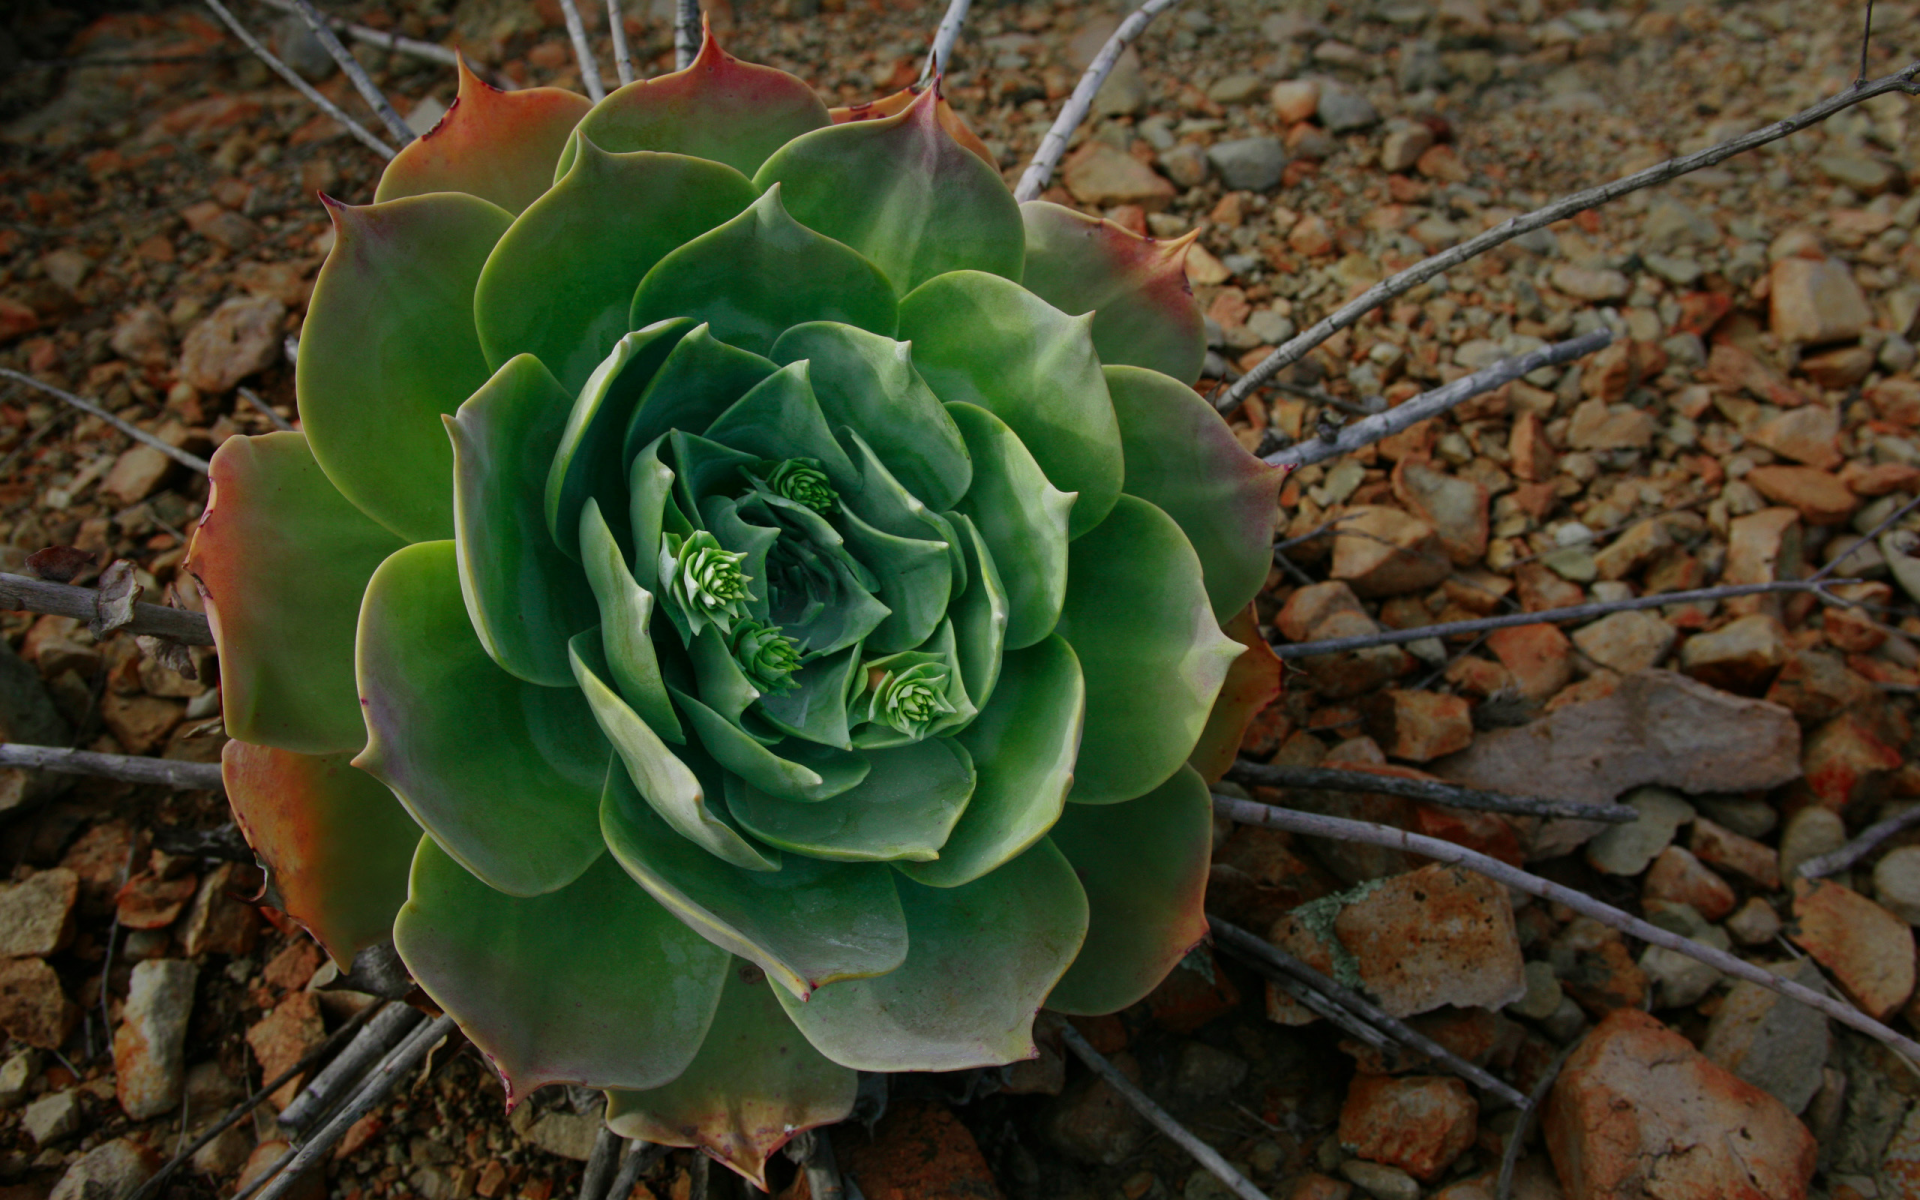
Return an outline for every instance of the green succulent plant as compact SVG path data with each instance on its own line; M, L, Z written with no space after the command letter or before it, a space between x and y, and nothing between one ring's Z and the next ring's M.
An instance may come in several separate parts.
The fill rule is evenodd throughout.
M191 552L220 647L229 797L281 906L342 962L389 937L418 983L499 1067L512 1103L548 1082L605 1088L616 1132L706 1151L751 1178L792 1133L846 1115L859 1071L956 1070L1029 1058L1036 1010L1106 1013L1140 1000L1199 939L1212 823L1201 767L1216 775L1278 676L1243 653L1249 603L1266 576L1278 473L1249 456L1192 386L1205 349L1183 271L1184 250L1044 202L1021 205L933 92L832 114L793 76L733 60L709 40L688 70L622 88L597 105L555 88L498 93L468 74L445 121L390 162L370 206L329 205L338 235L313 294L296 367L302 431L228 439L213 459L211 503Z

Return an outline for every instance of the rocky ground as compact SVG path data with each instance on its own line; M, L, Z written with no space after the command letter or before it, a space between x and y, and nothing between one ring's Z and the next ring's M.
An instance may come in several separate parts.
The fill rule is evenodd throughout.
M1385 797L1254 790L1255 798L1390 823L1470 845L1835 994L1910 1033L1920 1028L1912 925L1920 920L1920 833L1818 884L1794 868L1920 798L1911 709L1920 685L1920 571L1906 539L1859 540L1919 491L1920 121L1909 98L1885 96L1767 149L1520 239L1430 283L1323 346L1233 419L1250 449L1313 436L1319 393L1391 403L1541 342L1604 325L1623 336L1584 364L1544 370L1356 455L1293 474L1275 528L1294 539L1258 610L1275 643L1705 586L1793 578L1840 558L1842 609L1805 595L1752 597L1305 660L1242 747L1254 760L1378 769L1639 808L1631 828L1506 819ZM1858 68L1858 13L1801 0L1735 5L1528 0L1191 0L1159 19L1107 84L1050 197L1161 237L1200 230L1188 272L1211 321L1210 387L1384 275L1556 195L1746 131L1846 86ZM1655 1194L1886 1199L1920 1194L1920 1079L1887 1051L1768 991L1465 874L1396 853L1222 826L1209 902L1527 1092L1569 1051L1513 1185L1526 1200ZM196 6L105 15L27 2L9 18L18 53L0 87L0 364L75 390L194 454L295 415L284 349L332 236L313 192L369 200L379 162L224 38ZM229 836L218 797L85 780L50 798L46 779L0 776L0 996L0 1200L114 1198L263 1079L285 1069L367 1000L334 987L316 949L240 902L259 877ZM1345 1039L1235 963L1200 950L1147 1002L1082 1032L1274 1197L1484 1200L1517 1114L1434 1068ZM869 1199L1222 1197L1224 1189L1063 1054L1044 1022L1041 1059L1000 1076L903 1080L878 1126L836 1129L838 1154ZM51 544L132 561L150 595L197 603L181 564L206 481L35 391L0 390L0 570ZM443 1052L350 1137L308 1196L543 1199L576 1188L594 1123L554 1089L507 1121L491 1074L467 1047ZM0 684L6 738L215 762L223 738L207 655L195 680L61 618L6 617ZM1117 14L1092 5L976 3L948 92L1013 179ZM913 79L937 10L865 0L712 1L710 14L736 53L793 70L840 104L895 90ZM553 0L329 4L356 19L451 45L523 82L578 83ZM230 1195L284 1144L266 1105L203 1150L165 1195ZM424 129L453 95L449 70L368 52L375 76ZM1914 4L1879 3L1870 75L1920 52ZM627 23L645 72L671 66L665 13L629 2ZM366 111L311 46L280 29L279 43L352 112ZM634 1193L685 1198L689 1160L673 1154Z

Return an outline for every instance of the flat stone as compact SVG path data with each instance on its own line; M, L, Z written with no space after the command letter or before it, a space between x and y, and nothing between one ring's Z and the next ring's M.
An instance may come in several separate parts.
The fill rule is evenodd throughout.
M83 1116L77 1089L68 1089L46 1094L26 1105L22 1114L21 1127L33 1141L36 1147L44 1147L70 1136L81 1128Z
M1287 125L1297 124L1311 118L1317 110L1320 94L1320 83L1315 80L1290 80L1274 84L1269 93L1269 102L1280 121Z
M34 874L22 882L0 886L0 957L46 956L64 949L73 937L73 913L78 894L78 875L69 869L56 868Z
M1321 82L1316 110L1319 121L1328 131L1336 134L1360 131L1377 124L1380 118L1373 104L1360 91L1330 80Z
M1879 781L1902 766L1904 759L1899 747L1889 742L1880 723L1855 710L1839 714L1814 730L1805 741L1802 763L1808 787L1823 804L1840 811L1868 796Z
M1228 188L1236 190L1265 191L1278 185L1288 161L1285 149L1279 140L1269 137L1250 137L1215 143L1207 152L1209 160Z
M271 1078L283 1073L324 1040L325 1032L317 1001L312 993L298 992L287 997L271 1013L247 1030L246 1039L267 1078ZM302 1074L289 1081L270 1097L276 1109L284 1108L304 1085L306 1077Z
M171 926L195 894L198 879L190 874L168 879L148 871L132 876L116 896L116 917L121 925L134 930L161 930Z
M176 466L174 460L155 447L141 444L122 452L100 485L100 491L124 506L139 502L157 490Z
M1572 636L1573 644L1591 661L1623 675L1643 671L1655 666L1666 657L1678 636L1677 630L1656 614L1645 610L1629 610L1613 613L1579 629Z
M1649 519L1635 524L1594 555L1594 565L1598 578L1606 580L1620 580L1636 573L1676 544L1661 521Z
M1777 506L1737 517L1730 522L1727 555L1722 580L1725 584L1762 583L1795 576L1802 561L1802 534L1798 509ZM1729 612L1744 614L1764 611L1777 614L1781 607L1776 596L1734 597L1723 603Z
M1788 937L1829 970L1851 998L1876 1019L1884 1018L1908 999L1915 987L1915 946L1912 928L1899 917L1851 889L1829 880L1793 879L1793 922Z
M159 1153L130 1139L120 1138L101 1145L85 1154L64 1173L49 1195L48 1200L125 1200L160 1168L163 1160Z
M1691 636L1681 649L1680 666L1686 674L1714 688L1746 695L1764 694L1788 660L1790 649L1785 630L1774 616L1757 613L1737 618L1720 629Z
M1209 163L1205 148L1184 142L1160 153L1157 157L1158 165L1174 183L1183 188L1195 187L1205 182L1209 174Z
M1875 367L1878 356L1873 347L1861 345L1843 345L1818 353L1803 355L1798 364L1799 372L1821 388L1836 390L1847 388L1864 381Z
M1711 1019L1701 1050L1709 1059L1741 1079L1772 1094L1792 1113L1801 1113L1819 1089L1830 1048L1831 1036L1825 1015L1750 981L1737 981ZM1803 962L1771 964L1770 971L1818 991L1823 987L1818 970Z
M1639 812L1639 819L1629 824L1612 824L1586 845L1585 854L1588 864L1603 873L1620 876L1637 876L1647 868L1661 852L1671 845L1680 827L1696 819L1696 811L1678 793L1660 787L1640 787L1621 798L1621 802Z
M1507 670L1524 696L1537 702L1543 702L1571 683L1573 671L1572 644L1563 631L1554 626L1541 624L1495 630L1488 635L1488 647Z
M238 957L252 952L258 936L259 918L254 907L235 898L233 880L236 864L222 863L202 878L192 902L176 931L183 951L189 958L211 953Z
M1142 1116L1114 1089L1096 1076L1078 1081L1048 1105L1041 1121L1042 1132L1053 1145L1070 1158L1086 1163L1114 1166L1127 1160L1141 1146L1150 1130ZM1122 1052L1109 1055L1121 1072L1137 1080L1139 1069L1130 1056Z
M1219 104L1244 104L1254 99L1265 89L1266 85L1261 76L1247 73L1233 73L1215 82L1206 89L1208 98Z
M1622 1008L1607 1015L1567 1060L1554 1084L1543 1122L1543 1138L1569 1200L1658 1196L1672 1200L1709 1200L1714 1197L1804 1200L1820 1149L1811 1134L1777 1099L1712 1062L1683 1037L1646 1013Z
M277 298L265 296L241 296L227 300L190 330L183 344L180 367L180 379L204 394L224 395L248 377L276 363L281 355L282 324L287 310Z
M1640 1009L1646 1001L1650 985L1644 970L1636 963L1621 933L1589 917L1577 917L1561 929L1549 946L1548 958L1570 1002L1591 1013L1601 1014L1620 1008ZM1558 1012L1546 1022L1549 1034L1555 1036L1553 1027L1563 1019Z
M1198 1099L1212 1099L1229 1094L1243 1082L1249 1072L1249 1065L1244 1059L1202 1042L1190 1042L1181 1049L1173 1080L1175 1090L1186 1096Z
M562 1158L583 1162L589 1159L602 1122L598 1115L590 1116L560 1111L551 1111L537 1117L523 1135L538 1148Z
M1367 729L1391 758L1423 763L1466 748L1474 738L1470 704L1464 697L1432 692L1389 689L1373 695L1363 707Z
M1404 173L1414 168L1422 154L1434 144L1434 134L1424 125L1414 125L1389 130L1381 142L1380 169L1392 173Z
M1900 846L1886 853L1875 865L1872 875L1875 897L1882 906L1911 925L1920 925L1920 846Z
M846 1172L869 1200L998 1200L1000 1193L989 1165L969 1129L944 1105L929 1100L912 1100L891 1104L872 1132L847 1139L842 1159Z
M1776 890L1780 885L1777 850L1756 840L1737 833L1703 817L1695 822L1689 847L1701 862L1720 870L1731 873L1766 891Z
M1538 1021L1547 1019L1560 1007L1564 994L1551 963L1541 960L1529 960L1525 964L1526 995L1508 1005L1506 1011L1512 1014Z
M1598 397L1585 400L1575 408L1571 416L1567 433L1568 446L1577 450L1600 450L1645 449L1651 446L1657 428L1652 417L1644 411L1626 404L1609 404Z
M1651 249L1670 252L1685 246L1713 247L1719 243L1722 233L1714 221L1689 205L1670 197L1660 197L1651 202L1642 226L1642 239Z
M142 366L156 367L165 365L171 359L173 342L172 327L165 314L158 306L148 303L125 310L117 316L109 344L116 354Z
M1340 1168L1342 1174L1351 1182L1376 1200L1418 1200L1420 1193L1419 1185L1411 1175L1398 1167L1357 1159L1344 1162Z
M1733 940L1744 946L1761 946L1771 942L1781 930L1782 922L1772 906L1760 897L1751 897L1724 921L1724 926Z
M1781 343L1816 344L1857 339L1872 321L1872 312L1847 263L1836 260L1815 260L1794 256L1774 262L1770 274L1770 307L1772 332Z
M1605 303L1624 299L1631 293L1632 285L1624 274L1614 269L1581 267L1570 263L1562 263L1555 266L1549 276L1549 281L1555 289L1571 297L1595 303Z
M1709 921L1718 921L1733 910L1737 899L1730 886L1689 851L1677 846L1669 846L1656 858L1643 882L1643 902L1664 901L1688 905Z
M1780 456L1824 471L1839 466L1843 458L1838 445L1839 420L1834 410L1821 405L1811 405L1789 410L1772 419L1755 426L1747 435L1750 440Z
M1783 878L1794 878L1801 863L1839 849L1847 840L1846 826L1839 814L1831 809L1816 805L1803 808L1788 818L1780 840L1779 855L1779 868Z
M1474 1141L1479 1109L1465 1082L1451 1076L1390 1077L1359 1075L1352 1081L1339 1119L1338 1137L1342 1147L1366 1160L1396 1167L1425 1182L1435 1181Z
M101 700L100 711L103 722L128 753L137 755L144 754L162 745L171 731L184 718L185 706L177 701L146 695L123 696L109 688Z
M0 959L0 1028L29 1045L43 1049L59 1049L81 1019L79 1010L63 993L58 975L40 958Z
M1334 538L1332 578L1346 581L1360 597L1381 597L1422 590L1438 584L1452 572L1453 566L1432 526L1410 514L1382 506L1360 506L1349 509Z
M1400 461L1391 476L1395 495L1416 515L1434 528L1448 557L1458 566L1471 566L1485 556L1489 535L1488 516L1489 492L1484 485L1435 470L1427 461L1407 456Z
M25 1049L13 1054L0 1064L0 1112L19 1107L29 1097L31 1084L40 1071L40 1053L32 1049Z
M1843 145L1837 145L1825 150L1814 159L1814 166L1830 180L1867 197L1876 196L1888 190L1900 176L1901 172L1884 160Z
M184 1082L184 1045L199 970L191 960L163 959L140 962L133 969L129 995L113 1045L116 1091L123 1110L135 1121L149 1119L173 1109L179 1102Z

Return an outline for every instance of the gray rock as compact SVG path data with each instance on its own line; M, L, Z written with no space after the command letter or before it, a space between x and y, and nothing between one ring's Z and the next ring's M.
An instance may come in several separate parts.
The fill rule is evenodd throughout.
M328 78L338 69L338 65L304 19L297 15L290 15L273 24L271 35L274 50L285 63L310 82L319 82Z
M125 1200L158 1169L161 1159L157 1153L135 1142L121 1138L98 1146L69 1167L51 1192L48 1200Z
M1149 1131L1143 1118L1113 1088L1095 1077L1071 1087L1049 1105L1042 1129L1053 1144L1070 1157L1080 1161L1111 1166L1123 1162L1139 1148Z
M1246 73L1235 73L1218 80L1207 89L1208 98L1219 104L1244 104L1260 96L1267 88L1267 82L1260 76Z
M1723 234L1715 222L1681 201L1668 197L1656 199L1650 207L1642 227L1642 237L1647 246L1655 251L1670 252L1684 246L1712 247L1719 243Z
M1525 963L1526 994L1519 1000L1507 1006L1507 1013L1539 1021L1545 1021L1557 1011L1563 1000L1563 991L1552 965L1544 960L1531 960Z
M177 959L159 959L139 963L133 968L129 996L114 1042L116 1088L122 1108L135 1120L145 1120L171 1110L178 1104L184 1087L184 1042L193 1003L198 968L192 961Z
M39 1051L30 1048L16 1053L0 1065L0 1112L17 1107L27 1098L32 1081L39 1071Z
M73 911L78 891L78 876L71 869L57 868L38 873L17 884L0 885L0 957L47 956L64 948L73 934Z
M72 731L67 721L58 713L36 669L18 656L8 644L0 643L0 737L23 744L64 745L71 741ZM16 768L0 768L0 813L38 803L69 787L73 777Z
M1327 80L1322 82L1316 115L1323 126L1332 133L1354 132L1368 128L1380 121L1379 114L1370 101L1358 91L1338 82Z
M431 95L423 98L410 109L405 118L406 126L417 136L424 136L434 129L447 112L447 105Z
M600 1118L555 1111L543 1115L530 1126L526 1133L528 1140L549 1153L577 1161L586 1161L591 1155L592 1147L602 1123Z
M1611 825L1587 846L1586 857L1589 864L1602 873L1633 877L1644 871L1659 854L1671 844L1679 828L1695 819L1695 809L1677 793L1660 787L1641 787L1628 794L1622 802L1640 812L1640 818L1633 823Z
M1209 172L1208 153L1203 147L1188 143L1174 146L1158 155L1158 163L1169 179L1182 188L1191 188L1205 182Z
M1782 834L1779 849L1779 872L1782 880L1794 878L1801 864L1812 858L1838 849L1845 843L1847 836L1844 821L1836 812L1818 805L1811 805L1796 813L1789 819Z
M1778 811L1764 799L1720 796L1695 797L1692 802L1696 808L1714 822L1743 836L1758 839L1772 832L1778 823Z
M1879 860L1873 871L1874 892L1881 905L1912 925L1920 925L1920 846L1902 846L1890 851Z
M79 1100L75 1090L69 1089L44 1095L26 1106L22 1116L21 1127L33 1140L36 1146L44 1147L72 1134L80 1128L82 1116Z
M1349 1181L1378 1200L1418 1200L1420 1188L1412 1176L1400 1168L1353 1158L1341 1164L1340 1171Z
M1259 309L1248 315L1246 326L1259 340L1261 344L1278 345L1294 336L1297 328L1291 318L1281 315L1270 309Z
M1401 90L1406 93L1444 89L1451 81L1451 73L1445 65L1435 44L1427 41L1403 43L1397 74L1397 81Z
M1723 979L1722 972L1690 956L1659 946L1648 946L1638 963L1654 986L1654 1008L1679 1008L1697 1003ZM1707 922L1690 905L1665 903L1658 911L1650 911L1647 918L1655 925L1723 951L1731 948L1727 932Z
M1708 1058L1740 1078L1771 1093L1796 1114L1802 1113L1820 1086L1831 1042L1827 1018L1818 1012L1749 981L1737 982L1710 1021L1702 1049ZM1770 968L1784 977L1819 990L1823 985L1818 970L1808 962L1779 963Z
M1771 942L1782 928L1782 921L1770 904L1760 897L1751 897L1723 923L1728 933L1738 943L1748 946L1756 946Z
M1252 137L1217 143L1207 151L1207 156L1229 189L1240 190L1264 191L1278 184L1288 160L1282 144L1276 139L1269 137Z
M1249 1068L1243 1059L1201 1042L1192 1042L1183 1048L1175 1071L1174 1086L1181 1093L1199 1099L1210 1099L1228 1094L1246 1078Z
M1571 1044L1583 1034L1588 1024L1584 1010L1570 997L1564 996L1552 1015L1541 1023L1542 1030L1549 1038L1562 1045Z

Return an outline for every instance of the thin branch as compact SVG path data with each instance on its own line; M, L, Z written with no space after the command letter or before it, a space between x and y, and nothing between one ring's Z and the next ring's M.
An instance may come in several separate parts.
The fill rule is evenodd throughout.
M1875 542L1879 537L1896 523L1920 506L1920 496L1916 496L1900 507L1852 544L1843 552L1837 555L1810 577L1809 582L1815 582L1825 579L1834 573L1843 561L1863 547Z
M1365 999L1272 943L1211 914L1207 921L1222 946L1316 991L1367 1022L1387 1031L1393 1038L1514 1107L1525 1108L1527 1096L1475 1064L1465 1060Z
M1139 1113L1199 1162L1241 1200L1269 1200L1268 1196L1242 1175L1213 1148L1185 1128L1091 1046L1071 1024L1062 1024L1061 1034L1068 1048L1097 1074Z
M277 1122L290 1129L301 1129L314 1123L332 1104L338 1093L351 1087L368 1069L382 1058L425 1017L420 1011L404 1004L388 1004L377 1019L371 1023L324 1069L317 1073L279 1114Z
M1148 0L1125 19L1096 55L1042 141L1015 190L1015 199L1023 203L1037 198L1047 186L1072 134L1086 116L1095 95L1126 49L1157 15L1173 5L1178 0Z
M400 146L406 145L416 136L385 95L374 83L358 60L342 43L323 15L315 8L310 0L291 0L297 11L364 100L385 125Z
M1920 823L1920 805L1916 805L1901 813L1872 825L1838 849L1806 860L1797 868L1797 874L1805 878L1814 879L1848 869L1893 836Z
M811 1200L844 1200L846 1192L830 1140L824 1128L804 1130L795 1135L784 1148L783 1153L792 1161L801 1166L806 1178Z
M1236 954L1312 1012L1344 1031L1351 1037L1384 1055L1393 1053L1397 1047L1391 1037L1296 978L1291 977L1248 955ZM1221 940L1220 947L1232 953L1234 947Z
M96 589L46 581L8 573L0 573L0 610L33 612L67 617L91 622L101 616ZM133 620L120 628L131 634L159 636L188 645L213 645L214 641L207 617L189 610L138 602L134 606Z
M396 150L351 117L331 100L314 88L256 39L219 0L203 0L249 50L304 97L327 115L344 126L355 138L386 159L393 159Z
M581 15L574 0L559 0L560 5L584 86L591 101L596 104L604 99L605 91L596 60L587 36Z
M624 23L625 18L621 10L620 0L606 0L607 10L617 77L621 87L634 82L636 78L631 52Z
M459 56L455 51L438 44L400 36L396 33L350 22L340 17L325 16L327 23L335 30L346 34L355 41L394 53L399 53L453 67L458 65ZM519 85L505 74L474 66L469 62L469 68L480 74L502 90L516 90ZM296 13L295 0L261 0L268 6L289 14Z
M629 1139L626 1145L626 1153L619 1170L608 1192L608 1200L624 1200L630 1194L642 1175L667 1153L668 1147L635 1139Z
M1457 808L1553 818L1564 818L1626 824L1639 820L1639 811L1624 805L1587 803L1493 792L1434 781L1408 779L1369 771L1260 763L1240 758L1228 769L1227 777L1237 783L1276 787L1386 794Z
M1367 314L1416 286L1507 241L1638 190L1663 183L1785 137L1877 95L1895 91L1919 93L1920 61L1897 73L1871 83L1855 86L1787 119L1690 155L1675 159L1600 186L1565 196L1535 211L1512 218L1479 235L1385 279L1275 350L1230 387L1218 407L1223 412L1230 412L1277 373Z
M1446 411L1471 398L1496 389L1541 367L1565 363L1602 349L1612 341L1612 332L1604 329L1541 348L1500 362L1410 399L1396 407L1341 427L1333 438L1316 437L1264 457L1269 465L1302 467L1363 448ZM1230 393L1216 406L1224 413L1239 405L1241 401Z
M1528 894L1560 904L1640 940L1696 959L1727 975L1758 984L1807 1005L1853 1029L1875 1038L1915 1062L1920 1064L1920 1045L1854 1008L1723 951L1660 928L1580 892L1513 867L1494 858L1443 840L1372 823L1319 815L1246 801L1215 793L1213 799L1215 811L1234 820L1328 839L1369 844L1423 856L1473 871Z
M609 1200L608 1189L616 1170L623 1141L602 1121L599 1126L582 1176L577 1200ZM624 1200L623 1196L610 1200Z
M295 426L274 409L252 389L243 386L236 389L239 395L254 408L265 416L281 431L293 431Z
M1495 1190L1495 1200L1509 1200L1513 1173L1530 1128L1567 1059L1575 1047L1570 1045L1556 1055L1533 1088L1502 1151L1502 1157Z
M1521 626L1581 621L1618 612L1665 607L1669 605L1720 600L1749 595L1811 591L1842 604L1849 603L1825 593L1823 584L1808 580L1781 580L1665 593L1530 612L1512 613L1460 621L1439 623L1398 630L1382 630L1372 634L1271 646L1274 655L1284 660L1348 652L1383 645L1395 645L1432 638L1442 638Z
M966 18L972 0L950 0L949 5L937 30L927 58L917 82L917 87L924 88L937 76L947 75L952 50Z
M90 401L28 375L8 368L0 368L0 376L31 387L53 396L76 408L102 420L136 441L161 451L174 460L201 474L206 474L210 468L207 461L178 448L116 416Z
M155 784L183 791L202 790L218 791L223 788L220 765L139 756L121 755L15 743L0 743L0 766L45 770L59 773L98 777L139 784Z
M703 22L699 0L676 0L674 38L676 70L684 70L690 65L698 53L703 32Z

